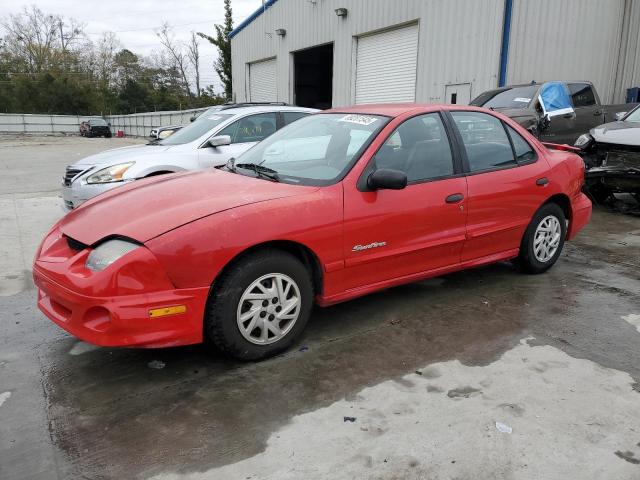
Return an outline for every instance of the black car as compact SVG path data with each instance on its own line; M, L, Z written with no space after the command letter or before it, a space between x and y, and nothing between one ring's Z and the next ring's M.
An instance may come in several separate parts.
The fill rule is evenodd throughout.
M110 128L110 124L102 118L93 118L89 120L81 122L80 127L80 136L90 137L103 136L107 138L112 137L112 133Z
M491 109L504 114L512 118L542 141L563 144L573 145L579 136L596 126L612 120L618 112L629 111L634 105L629 104L609 105L602 105L595 87L589 81L572 81L568 82L555 81L548 82L509 86L487 91L482 93L469 104ZM569 97L572 111L556 116L549 117L545 116L540 97L543 88L550 83L563 84Z

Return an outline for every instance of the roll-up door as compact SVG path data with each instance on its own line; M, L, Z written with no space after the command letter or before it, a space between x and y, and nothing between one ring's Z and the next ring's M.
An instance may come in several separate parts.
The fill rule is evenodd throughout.
M273 102L277 100L276 73L276 58L249 64L249 76L250 96L249 100L253 102Z
M415 100L417 61L418 37L419 28L417 24L358 38L356 62L355 103L410 102Z

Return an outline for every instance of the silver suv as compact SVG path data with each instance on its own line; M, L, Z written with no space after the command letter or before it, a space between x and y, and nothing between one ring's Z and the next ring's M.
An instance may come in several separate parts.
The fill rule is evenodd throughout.
M232 157L236 157L282 127L318 110L273 103L265 104L247 104L236 104L213 107L202 114L193 122L167 138L144 145L138 145L108 150L85 158L67 167L63 180L62 195L65 209L71 210L91 198L110 189L138 179L161 174L222 166Z

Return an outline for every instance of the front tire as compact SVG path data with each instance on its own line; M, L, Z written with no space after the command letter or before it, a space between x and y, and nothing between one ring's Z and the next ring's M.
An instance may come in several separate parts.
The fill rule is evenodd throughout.
M536 274L543 273L555 264L561 253L565 241L567 224L565 216L561 207L554 203L549 203L542 206L536 213L526 230L522 240L518 259L518 263L522 270L527 273Z
M237 262L215 282L207 304L204 322L205 336L225 355L242 360L256 360L272 356L290 347L304 329L311 313L313 301L313 286L309 272L302 262L289 253L277 250L263 250L248 255Z

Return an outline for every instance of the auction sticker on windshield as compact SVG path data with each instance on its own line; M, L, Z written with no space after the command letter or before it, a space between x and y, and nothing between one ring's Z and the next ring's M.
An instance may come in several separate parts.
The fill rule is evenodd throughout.
M515 103L516 102L529 103L531 100L531 98L517 97L518 98L514 98Z
M338 121L353 123L366 126L370 125L378 120L374 117L362 115L349 114L343 117Z

